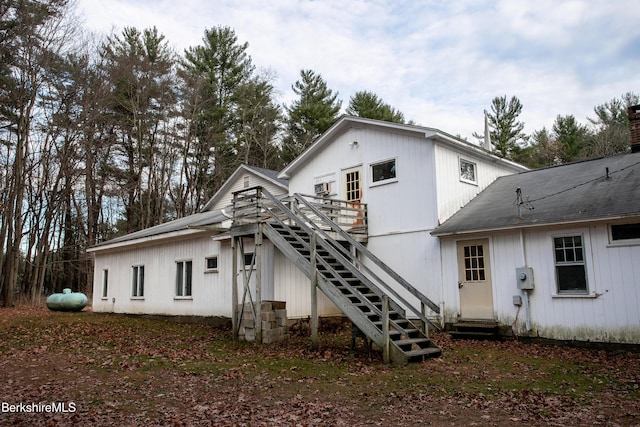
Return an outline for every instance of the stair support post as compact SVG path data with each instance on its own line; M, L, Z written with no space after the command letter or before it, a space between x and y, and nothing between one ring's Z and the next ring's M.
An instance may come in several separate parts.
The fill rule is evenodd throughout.
M237 275L238 267L238 252L237 237L232 237L231 241L232 251L232 321L233 341L237 340L239 332L238 300L238 273Z
M424 335L428 338L429 337L428 324L423 319L421 322ZM423 301L422 303L421 301L421 313L424 319L425 317L426 319L426 306Z
M263 228L263 223L258 223L258 230L255 236L255 252L256 286L256 299L255 303L256 307L255 309L256 317L255 321L256 335L256 342L262 343L262 318L261 314L262 310L262 259L263 255L262 251L263 245L262 246L263 234L262 230Z
M390 324L389 319L389 298L385 293L382 298L382 322L383 344L383 361L386 365L390 363L390 355L389 328Z
M318 317L317 294L318 279L317 266L317 256L316 235L314 232L310 237L311 285L311 328L312 348L317 350L318 344L318 329L319 321Z

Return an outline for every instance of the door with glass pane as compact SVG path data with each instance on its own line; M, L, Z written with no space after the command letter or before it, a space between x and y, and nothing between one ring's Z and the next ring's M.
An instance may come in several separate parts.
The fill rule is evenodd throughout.
M460 297L460 313L462 318L469 319L494 319L492 291L489 256L489 241L486 239L479 240L458 242L457 246L458 256L459 278L458 286Z
M362 211L356 211L361 208L362 196L362 167L355 167L343 171L343 177L345 197L349 211L344 213L347 217L351 217L354 225L360 225L363 223L362 216Z

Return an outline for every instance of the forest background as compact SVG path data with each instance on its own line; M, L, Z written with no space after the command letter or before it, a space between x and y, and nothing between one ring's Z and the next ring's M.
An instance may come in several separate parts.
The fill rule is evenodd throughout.
M91 293L92 261L85 248L112 238L197 212L241 163L278 170L292 160L343 114L404 123L405 115L383 101L368 87L352 95L346 107L320 74L310 69L300 70L299 79L291 85L295 98L289 105L281 103L272 72L256 68L247 52L248 42L239 40L233 28L222 26L205 29L201 44L177 53L157 28L140 29L129 27L101 38L86 34L69 0L0 0L0 255L0 301L5 306L39 301L42 296L66 287ZM498 95L491 101L486 115L493 153L535 168L626 152L629 145L628 107L640 103L638 93L628 92L594 107L593 117L581 124L573 115L558 115L551 125L525 136L519 116L524 108L517 96ZM487 135L474 134L480 145Z

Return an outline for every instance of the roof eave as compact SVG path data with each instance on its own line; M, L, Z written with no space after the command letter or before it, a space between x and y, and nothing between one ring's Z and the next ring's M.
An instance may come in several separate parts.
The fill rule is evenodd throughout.
M623 220L635 217L640 217L640 212L638 213L620 216L609 216L593 218L586 218L581 220L557 221L533 223L517 224L468 230L454 231L439 233L437 229L431 232L430 234L435 237L446 237L468 235L504 231L508 231L528 228L551 227L553 226L574 225L598 222L603 222Z
M217 234L221 232L225 232L228 230L223 230L205 229L201 227L188 227L183 229L165 233L128 240L112 243L107 242L90 247L85 250L89 253L121 250L124 248L130 248L157 244L161 242L193 237L199 234L205 235L208 234Z

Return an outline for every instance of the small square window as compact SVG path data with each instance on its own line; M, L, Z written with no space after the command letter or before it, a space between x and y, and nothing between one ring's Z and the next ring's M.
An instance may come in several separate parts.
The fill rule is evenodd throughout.
M396 166L396 159L392 159L382 162L376 163L371 165L372 181L374 183L391 180L395 180L397 171Z
M462 159L459 160L460 170L460 180L464 182L476 184L477 183L476 168L476 163L472 162Z
M206 270L209 271L217 271L218 269L218 257L216 256L210 256L212 257L207 257L205 258Z
M244 265L247 267L252 267L253 263L253 259L254 255L253 253L247 253L245 254L244 255Z

